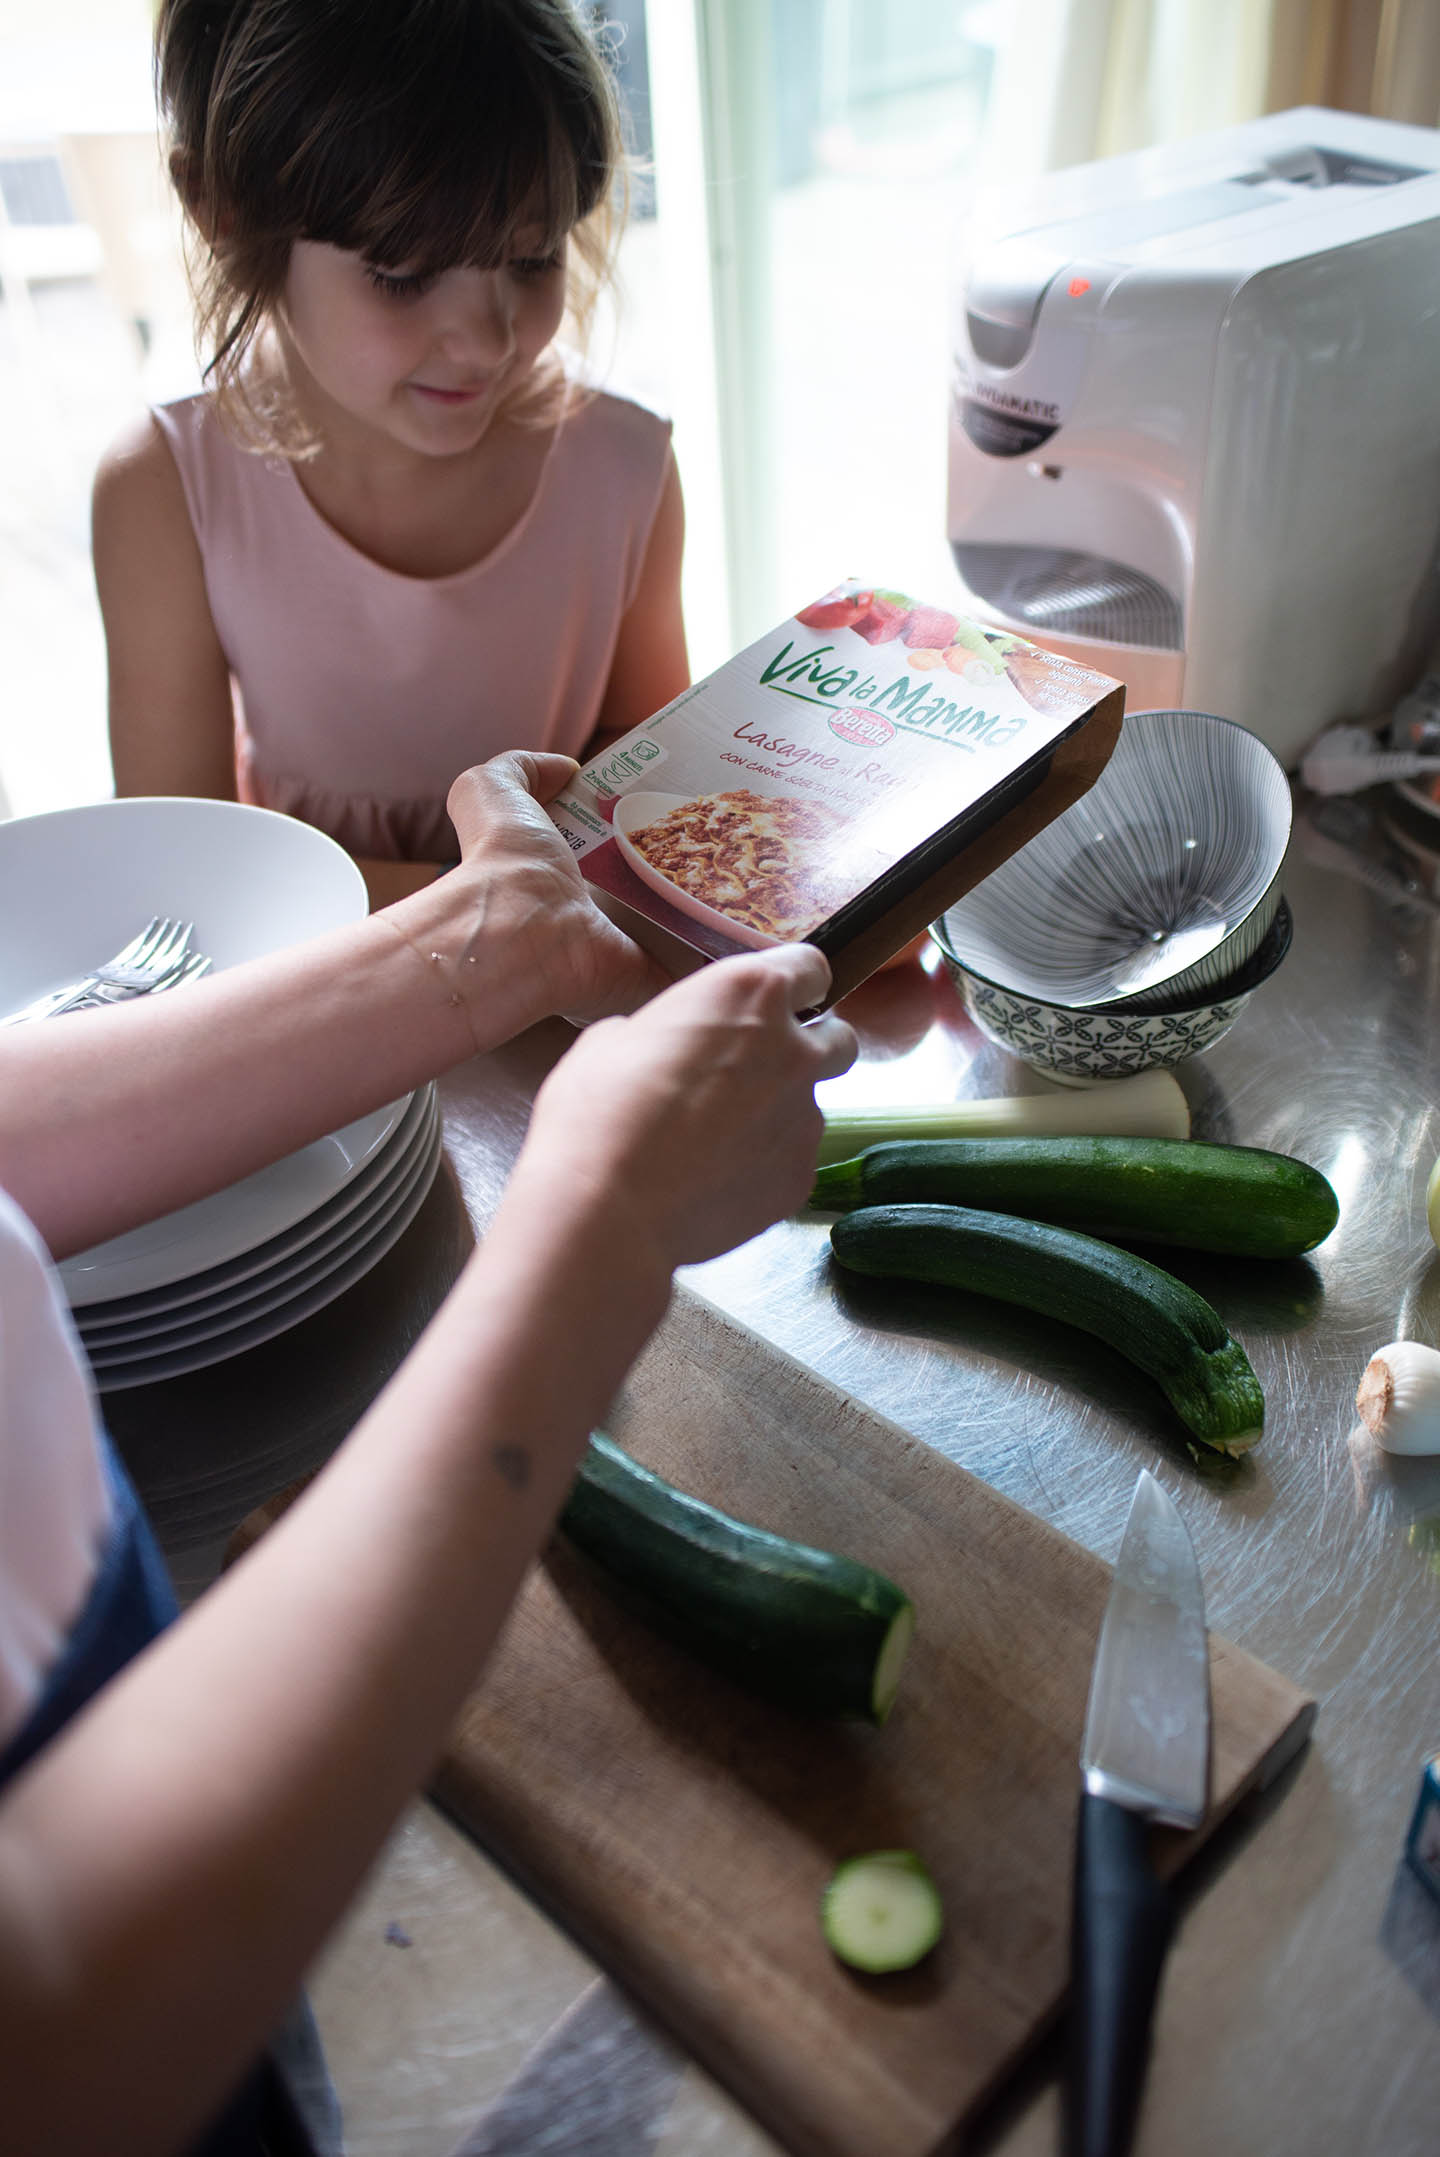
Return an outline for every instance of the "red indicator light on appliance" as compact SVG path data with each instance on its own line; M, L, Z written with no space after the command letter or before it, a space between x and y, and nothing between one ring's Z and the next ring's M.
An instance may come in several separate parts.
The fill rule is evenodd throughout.
M1076 276L1070 280L1067 288L1069 296L1077 298L1081 296L1090 289L1090 279Z

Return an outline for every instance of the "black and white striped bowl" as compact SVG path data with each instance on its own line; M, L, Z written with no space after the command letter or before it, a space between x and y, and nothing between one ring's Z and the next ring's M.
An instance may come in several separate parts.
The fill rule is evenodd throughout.
M1220 717L1188 710L1127 713L1113 755L1090 791L945 913L946 938L969 971L1001 990L1082 1011L1121 1002L1131 1009L1173 1010L1177 996L1219 987L1259 949L1275 920L1292 813L1290 786L1279 760L1250 730Z

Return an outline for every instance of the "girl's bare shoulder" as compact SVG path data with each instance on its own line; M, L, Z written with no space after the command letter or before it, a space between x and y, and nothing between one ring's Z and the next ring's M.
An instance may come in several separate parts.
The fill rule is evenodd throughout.
M101 586L128 581L145 566L167 565L172 573L190 572L198 549L181 472L161 419L152 410L137 415L118 432L98 462L92 489L91 514L92 556Z
M147 410L128 421L111 441L98 462L94 482L94 503L97 511L150 504L160 510L178 504L183 510L184 500L179 471L162 422L153 410Z

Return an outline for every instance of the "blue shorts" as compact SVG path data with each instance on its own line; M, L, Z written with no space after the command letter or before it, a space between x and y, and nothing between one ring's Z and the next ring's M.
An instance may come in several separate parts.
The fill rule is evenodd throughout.
M104 1450L112 1500L112 1525L87 1601L25 1722L0 1751L0 1787L42 1749L86 1702L179 1613L164 1559L129 1478L108 1439ZM312 2136L272 2059L266 2054L209 2132L194 2146L190 2157L323 2157L319 2140ZM325 2150L339 2150L338 2119L312 2018L302 2000L286 2027L285 2046L300 2057L307 2092L321 2092L321 2107L333 2116L322 2124Z

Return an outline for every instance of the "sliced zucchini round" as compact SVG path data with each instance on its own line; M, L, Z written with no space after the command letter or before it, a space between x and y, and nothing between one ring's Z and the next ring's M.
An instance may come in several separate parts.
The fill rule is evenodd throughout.
M822 1932L833 1953L848 1965L874 1975L910 1969L935 1947L943 1928L943 1911L937 1888L920 1859L911 1850L895 1849L869 1853L846 1860L837 1869L824 1891L821 1906Z

